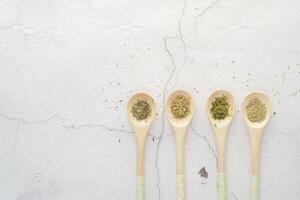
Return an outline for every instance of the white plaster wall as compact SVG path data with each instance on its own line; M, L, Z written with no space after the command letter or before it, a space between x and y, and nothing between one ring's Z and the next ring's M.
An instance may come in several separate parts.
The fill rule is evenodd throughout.
M146 149L146 200L175 200L175 152L172 134L162 109L165 95L173 89L183 88L193 93L197 106L197 111L190 127L186 143L186 200L217 199L216 176L216 164L213 135L205 113L205 103L209 93L217 87L229 89L235 96L238 109L247 93L255 89L262 89L272 98L274 113L265 132L262 145L260 197L264 200L300 200L300 146L299 125L300 106L300 0L272 0L204 0L47 0L0 0L0 200L116 200L135 199L135 140L127 120L125 110L128 97L137 91L144 90L152 93L158 104L158 116L151 130ZM228 200L244 200L249 198L250 167L248 138L241 114L237 111L230 130L227 150ZM201 178L197 172L204 166L208 172L208 179Z

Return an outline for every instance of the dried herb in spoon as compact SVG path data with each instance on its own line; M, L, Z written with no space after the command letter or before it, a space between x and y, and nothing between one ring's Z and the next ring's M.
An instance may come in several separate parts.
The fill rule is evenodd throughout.
M133 117L140 121L140 120L144 120L148 118L151 114L152 110L150 104L147 102L143 100L137 100L137 101L132 107L131 112L133 115Z
M218 120L222 120L226 118L229 114L229 106L230 106L228 102L227 98L224 94L222 97L216 97L214 101L212 103L212 108L210 110L211 114L213 119Z
M246 112L248 119L252 122L262 122L266 117L267 112L267 108L265 104L262 103L259 99L255 98L251 100L250 101L246 107Z
M186 117L190 112L190 100L184 96L183 95L179 95L174 98L174 99L171 103L171 112L174 118L178 119L182 119Z

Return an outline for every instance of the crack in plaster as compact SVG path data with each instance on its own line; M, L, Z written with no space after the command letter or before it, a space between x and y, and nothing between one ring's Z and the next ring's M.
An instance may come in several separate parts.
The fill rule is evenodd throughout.
M177 79L179 72L183 70L186 64L187 56L187 45L184 38L182 25L185 14L187 2L189 0L185 0L183 6L178 24L178 29L179 35L180 40L183 46L184 53L183 64L181 68L177 70L176 62L173 55L169 49L167 44L169 40L173 39L179 36L173 37L164 37L164 48L170 58L173 67L167 80L164 86L163 93L163 105L166 98L166 93L168 89L170 81L175 77L175 82L171 88L174 88L177 84ZM67 119L63 118L58 115L53 115L47 119L34 121L30 121L20 118L14 118L10 117L3 113L0 113L0 117L1 116L10 121L14 121L28 125L46 123L50 121L55 119L59 119L62 123L62 127L63 127L69 130L73 129L78 130L84 128L102 128L108 131L118 132L132 135L132 131L111 128L103 124L82 124L77 126L75 125L67 125L62 122L67 121ZM157 173L157 181L158 199L160 200L161 196L160 185L160 173L158 165L158 158L161 140L163 136L165 129L165 124L164 120L165 116L165 109L163 106L162 117L162 128L161 133L158 137L150 134L149 135L154 138L158 139L158 144L157 144L155 165ZM195 129L191 126L192 131L193 129L193 134L203 140L208 146L210 152L211 152L217 163L217 156L212 144L209 141L205 135L201 135L197 133ZM203 10L203 12L198 15L194 18L194 22L196 34L198 36L197 32L198 20L201 17L211 8L221 0L214 0L208 7ZM13 24L12 26L8 27L0 27L6 29L15 28ZM235 200L239 200L234 193L231 193ZM17 142L15 142L13 149L15 149Z
M207 137L207 136L199 134L197 132L193 126L191 125L190 127L192 131L193 134L198 137L202 140L207 144L209 150L212 154L215 159L216 163L216 167L217 165L217 155L214 148L213 144L210 143Z
M162 129L160 134L158 138L158 140L156 152L155 166L157 173L157 184L158 198L159 200L161 195L160 186L160 177L159 175L160 173L158 165L158 157L161 140L162 137L164 133L165 127L165 119L164 121L165 115L165 107L163 106L162 113ZM171 60L173 67L164 87L163 92L163 104L164 105L166 98L166 93L170 82L174 76L174 75L176 72L177 67L176 66L174 58L172 54L168 48L167 45L168 40L172 38L173 37L165 37L164 40L164 48Z
M14 153L18 142L18 137L20 126L20 121L14 131L15 135L14 136L14 141L10 151L7 153L7 157L5 158L3 162L0 163L0 167L2 167L6 162L4 161L8 159L8 157L9 157Z
M184 49L184 59L182 68L177 71L177 66L174 58L172 53L171 52L168 48L167 44L168 40L173 39L178 37L179 36L171 37L165 37L164 40L164 48L166 52L170 58L173 66L172 70L167 80L163 90L163 104L164 105L166 97L166 93L170 82L175 76L175 82L173 86L171 88L175 87L177 83L178 72L182 70L185 66L187 56L187 52L186 48L187 46L184 39L182 31L182 25L187 3L188 0L185 0L183 6L178 24L178 30L180 39ZM157 182L158 200L162 199L161 198L160 183L160 173L158 163L158 158L161 140L162 137L164 133L165 128L165 124L164 120L165 116L165 107L163 106L162 117L162 128L158 141L156 152L155 166L157 173Z
M7 120L9 121L13 121L18 122L23 124L28 125L38 124L47 123L52 120L57 119L62 121L66 121L67 119L60 117L62 116L57 115L53 115L46 119L40 120L34 120L32 121L21 118L11 117L4 113L0 113L0 117L1 116Z
M180 18L178 22L178 29L180 37L180 38L184 47L184 51L185 59L187 54L186 48L187 46L182 33L182 24L185 13L186 8L187 0L185 0L184 3Z
M172 87L172 89L177 85L177 81L179 72L180 72L185 68L187 57L187 46L183 35L183 31L182 27L183 21L185 14L186 7L187 3L187 0L185 0L184 3L180 17L179 21L178 22L178 29L180 40L183 46L184 53L183 64L181 68L177 70L177 72L175 74L175 82Z
M198 134L194 127L191 125L190 127L192 131L193 134L203 140L207 145L209 149L209 150L212 154L215 159L216 165L216 169L217 167L217 155L213 145L210 143L207 137L208 136ZM235 200L239 200L236 194L232 192L227 194L229 195L227 196L231 195L234 199Z
M19 122L15 130L14 129L15 134L14 138L15 136L14 142L12 146L11 151L10 150L9 155L12 155L15 151L18 141L19 130L20 128L20 124Z
M102 128L106 130L114 132L118 132L132 135L133 132L131 131L119 129L112 128L106 125L102 124L82 124L77 126L73 124L71 125L66 125L64 122L69 120L58 115L53 115L50 117L46 119L38 120L34 120L32 121L21 118L19 118L11 117L3 113L0 113L0 116L9 121L13 121L24 124L25 125L31 125L48 123L49 122L56 119L62 122L61 126L66 129L74 129L91 128L98 128L96 127ZM155 137L157 136L154 136L150 135L150 136Z
M194 27L196 28L194 28L196 36L198 37L198 30L197 32L198 26L198 19L204 16L209 10L215 6L215 4L216 4L221 0L214 0L209 6L204 9L201 13L194 17Z
M77 126L75 125L67 125L63 124L63 127L70 130L74 129L77 130L85 128L102 128L108 131L124 133L124 134L128 134L132 135L134 133L131 131L125 130L112 128L107 126L103 124L82 124Z
M0 116L9 121L14 121L22 124L27 125L44 124L56 119L60 121L61 121L62 124L61 125L62 127L69 130L76 129L76 130L84 128L102 128L108 131L115 132L117 132L132 135L133 132L131 131L119 129L112 128L106 125L102 124L85 124L77 125L77 126L73 124L71 125L66 125L65 122L69 120L58 115L53 115L50 117L46 119L38 120L34 120L32 121L21 118L11 117L3 113L0 113ZM156 136L150 135L151 136L156 138Z
M59 46L59 42L57 40L46 28L42 29L38 28L39 27L28 26L24 24L21 23L23 13L24 1L23 4L19 9L17 19L12 23L7 25L1 26L0 25L0 30L7 30L19 32L26 38L26 37L33 36L38 34L45 33L52 42L57 46ZM50 26L46 23L45 24L46 26Z
M18 141L17 142L18 133L17 133L21 126L21 124L28 125L44 124L56 119L60 120L62 123L62 127L66 129L70 130L74 129L77 130L85 128L102 128L106 130L114 132L118 132L130 135L132 135L132 131L117 129L112 128L102 124L84 124L76 126L77 125L68 125L64 124L65 121L69 121L67 119L62 117L58 115L54 115L46 119L40 120L32 120L32 121L21 118L11 117L3 113L0 113L0 116L9 121L14 121L18 123L18 124L15 130L16 134L15 135L15 141L12 148L10 155L15 151ZM156 159L155 164L157 172L158 181L157 186L159 197L158 199L160 199L160 181L159 176L158 157L159 149L161 140L164 133L165 128L165 124L163 119L163 124L160 136L159 137L151 135L153 138L157 138L158 140L156 155ZM217 156L212 144L209 141L205 135L201 135L197 133L197 132L193 126L190 126L191 129L193 134L198 137L206 143L209 149L216 161L217 164ZM176 66L172 55L169 51L167 47L167 38L165 38L165 49L168 53L172 61L174 67L165 85L164 90L164 94L163 98L165 102L166 94L169 83L174 76L174 74L176 70ZM228 195L230 195L236 200L238 200L237 196L233 193L229 193ZM164 118L165 114L165 109L163 109L163 113L162 117Z
M234 193L228 193L228 195L232 196L234 200L239 200L236 194Z
M18 131L20 127L21 124L26 125L46 124L47 123L51 121L56 119L60 121L63 128L70 130L77 130L85 128L102 128L108 131L112 132L116 132L123 133L129 135L133 135L133 132L128 130L111 128L111 127L108 126L103 124L89 124L73 125L75 124L70 125L66 125L65 122L69 120L58 115L53 115L46 119L38 120L32 120L32 121L21 118L11 117L7 115L4 113L0 113L0 116L9 121L14 121L18 123L18 128L17 126L16 131ZM149 134L149 136L153 137L154 138L158 138L157 136Z

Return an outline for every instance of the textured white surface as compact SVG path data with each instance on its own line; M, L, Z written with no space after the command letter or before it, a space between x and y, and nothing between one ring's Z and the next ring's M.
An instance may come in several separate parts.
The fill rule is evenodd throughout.
M125 108L128 97L138 90L145 90L153 94L158 104L158 116L150 132L151 136L147 139L145 193L147 200L168 200L176 198L175 152L172 134L164 115L163 104L166 93L175 88L185 88L192 93L197 104L197 111L188 134L186 145L186 200L217 199L217 175L213 136L204 108L209 92L218 87L229 89L235 96L238 109L246 94L254 89L262 89L271 97L275 112L265 132L262 144L260 187L260 198L266 200L300 200L300 138L299 134L300 96L300 0L273 1L269 0L214 0L151 0L0 0L0 200L116 200L135 199L135 141L126 117ZM250 170L248 137L240 113L236 112L228 138L227 158L228 200L249 200ZM197 173L204 166L208 172L208 178L203 178Z

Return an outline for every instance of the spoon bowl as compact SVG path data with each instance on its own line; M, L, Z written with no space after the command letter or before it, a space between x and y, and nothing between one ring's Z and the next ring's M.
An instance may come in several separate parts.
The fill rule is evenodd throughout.
M268 122L271 115L271 102L267 96L262 92L258 91L257 91L250 93L245 99L243 103L243 114L244 120L247 126L254 128L264 128L267 123ZM248 119L247 115L246 108L250 101L255 98L259 99L262 103L266 105L267 111L265 119L261 122L252 122Z
M223 127L228 125L232 121L233 115L235 111L235 106L234 99L230 92L225 90L217 89L219 90L216 90L210 95L208 100L206 110L207 108L208 117L214 128L215 127ZM226 118L222 120L218 120L214 119L213 118L211 113L212 103L218 97L223 97L221 96L225 95L230 106L229 107L229 114Z
M154 120L155 119L156 111L156 107L155 102L151 96L145 92L141 92L134 95L130 98L128 102L127 107L128 118L132 126L140 126L138 127L144 126L142 127L150 126ZM138 100L143 100L150 104L151 109L151 113L149 117L147 119L143 120L137 120L133 115L131 111L133 106Z
M186 127L190 122L192 118L193 114L195 110L195 104L194 104L192 96L186 91L182 90L177 90L173 92L172 92L167 99L166 104L166 112L168 119L170 123L173 127ZM189 100L190 104L190 111L186 117L182 119L176 119L173 115L171 111L171 103L178 95L183 96Z

